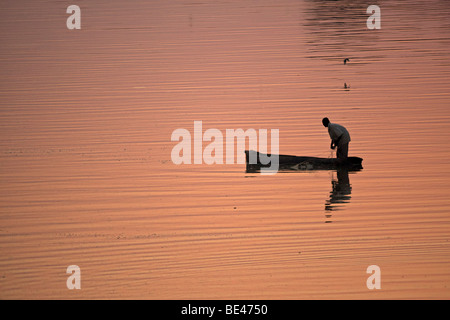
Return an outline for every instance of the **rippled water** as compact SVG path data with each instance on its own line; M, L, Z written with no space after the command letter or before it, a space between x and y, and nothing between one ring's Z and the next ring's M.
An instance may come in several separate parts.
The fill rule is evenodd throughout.
M0 209L0 298L19 298L280 299L327 298L450 298L450 203L449 199L450 151L448 123L450 119L450 3L446 1L380 1L382 30L367 30L366 1L136 1L81 1L82 30L66 29L66 4L59 1L1 1L0 6ZM179 127L193 131L194 120L201 120L205 129L280 129L280 154L330 157L329 137L320 120L325 116L347 127L351 133L350 154L364 158L362 172L313 171L283 172L270 176L245 172L245 165L174 165L171 160L171 133ZM70 264L81 267L82 290L68 290L66 269ZM381 270L381 290L367 290L367 266L378 265Z

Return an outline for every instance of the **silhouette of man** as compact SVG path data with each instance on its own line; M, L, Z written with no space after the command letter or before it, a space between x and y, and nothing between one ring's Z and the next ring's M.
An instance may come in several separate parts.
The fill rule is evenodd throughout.
M351 141L349 133L346 128L340 125L335 123L331 123L328 118L323 118L322 121L323 125L328 128L328 130L331 140L331 144L330 148L333 149L337 148L337 159L347 159L348 155L349 146L349 142Z

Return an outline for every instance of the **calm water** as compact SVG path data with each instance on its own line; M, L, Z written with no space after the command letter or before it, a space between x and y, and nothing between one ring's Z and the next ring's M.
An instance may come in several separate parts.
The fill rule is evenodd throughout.
M0 299L13 298L286 299L323 298L450 298L450 204L449 197L450 161L449 124L450 118L450 2L442 0L380 1L382 30L367 30L366 1L150 1L81 1L82 30L66 29L66 4L60 1L1 1L0 6L0 249ZM280 154L330 157L329 137L320 120L325 116L347 127L351 133L350 154L364 158L362 171L348 174L330 171L283 172L270 176L245 172L245 165L174 165L171 160L171 132L179 127L193 131L193 120L202 120L205 129L280 129ZM66 289L66 267L75 264L81 268L81 290ZM381 267L381 290L367 290L368 265Z

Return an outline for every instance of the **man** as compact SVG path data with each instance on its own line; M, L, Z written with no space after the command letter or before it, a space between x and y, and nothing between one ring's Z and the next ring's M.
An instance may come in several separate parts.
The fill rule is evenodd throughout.
M346 128L338 124L331 123L328 118L323 118L322 121L324 127L328 127L328 131L331 139L331 144L330 148L333 149L337 148L337 158L345 160L348 156L349 141L351 141L349 133Z

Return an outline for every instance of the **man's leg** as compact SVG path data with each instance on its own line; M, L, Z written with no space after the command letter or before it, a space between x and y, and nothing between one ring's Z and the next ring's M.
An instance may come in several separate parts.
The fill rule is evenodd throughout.
M348 157L348 153L349 145L350 144L346 143L338 146L337 153L337 158L340 159L347 159Z

